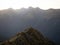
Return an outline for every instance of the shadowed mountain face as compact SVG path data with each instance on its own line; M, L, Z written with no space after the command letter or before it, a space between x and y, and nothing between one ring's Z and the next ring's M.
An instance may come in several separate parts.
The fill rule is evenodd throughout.
M52 40L56 43L58 44L56 45L60 44L60 9L55 9L43 10L37 7L38 8L34 8L30 7L26 9L25 8L14 10L10 8L11 9L1 10L0 13L0 41L3 41L8 39L15 35L18 31L19 32L23 31L23 29L29 26L31 26L37 29L43 33L45 37L46 36L51 40Z
M46 38L39 32L35 29L32 28L32 27L30 28L24 30L26 31L22 32L18 33L18 34L10 39L5 41L5 42L0 43L0 45L56 45L54 43Z

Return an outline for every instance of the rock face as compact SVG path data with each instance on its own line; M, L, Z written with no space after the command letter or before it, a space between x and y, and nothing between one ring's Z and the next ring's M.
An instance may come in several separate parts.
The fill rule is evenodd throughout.
M55 45L53 42L44 37L41 33L42 32L40 32L35 29L32 28L32 27L30 28L24 30L26 31L22 32L18 33L18 34L10 39L5 41L5 42L0 43L0 45Z

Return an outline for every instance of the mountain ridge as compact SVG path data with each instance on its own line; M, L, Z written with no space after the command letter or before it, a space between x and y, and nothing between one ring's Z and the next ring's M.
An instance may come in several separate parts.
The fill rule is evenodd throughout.
M15 36L10 39L5 41L5 42L0 43L0 45L56 45L51 41L50 41L43 36L40 32L35 29L31 27L27 29L26 28L24 32L21 32L19 33Z
M57 43L57 45L59 44L60 45L60 9L55 9L43 10L39 8L33 8L29 7L31 8L25 8L27 9L24 8L15 10L10 8L10 9L5 10L1 10L0 13L0 41L3 41L8 39L15 35L17 32L22 32L24 28L29 26L32 25L32 27L36 28L44 34L44 36L45 36Z

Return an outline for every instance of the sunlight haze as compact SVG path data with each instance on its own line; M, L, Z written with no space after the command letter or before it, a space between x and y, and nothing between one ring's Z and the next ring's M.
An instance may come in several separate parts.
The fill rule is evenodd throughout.
M41 7L39 8L44 9L55 8L55 9L60 8L60 0L0 0L0 10L5 9L11 8L15 9L19 9L25 7L23 8L27 8L31 6L34 7Z

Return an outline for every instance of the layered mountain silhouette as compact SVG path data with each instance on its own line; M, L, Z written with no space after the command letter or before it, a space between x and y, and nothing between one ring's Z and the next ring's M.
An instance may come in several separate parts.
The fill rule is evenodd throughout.
M19 33L10 39L0 43L0 45L55 45L54 42L51 41L44 37L41 33L42 32L40 32L37 30L31 27L24 30L24 31Z
M45 36L49 38L49 39L54 41L57 45L60 45L60 9L52 9L44 10L39 8L39 7L34 8L32 7L28 7L30 8L25 8L17 9L15 10L11 8L3 10L0 10L0 41L3 41L8 39L15 35L17 32L22 32L24 28L29 26L32 25L32 27L36 28L37 29L43 33L44 35Z

